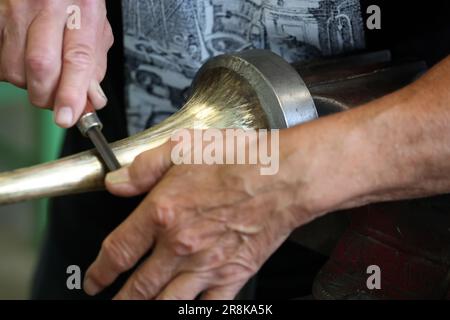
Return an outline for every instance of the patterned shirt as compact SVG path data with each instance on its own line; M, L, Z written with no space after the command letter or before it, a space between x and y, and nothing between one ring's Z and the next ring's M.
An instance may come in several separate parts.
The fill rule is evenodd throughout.
M365 44L363 23L359 0L122 0L124 28L124 40L126 63L126 95L128 128L130 135L139 132L161 121L178 110L185 102L187 92L194 76L199 68L207 59L220 54L255 48L271 50L290 62L310 59L322 56L334 55L364 48Z

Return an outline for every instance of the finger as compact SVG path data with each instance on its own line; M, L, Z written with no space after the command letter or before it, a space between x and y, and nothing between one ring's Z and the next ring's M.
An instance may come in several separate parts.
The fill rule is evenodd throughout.
M107 105L108 100L100 84L104 77L106 72L107 66L107 56L109 50L113 44L114 40L111 27L108 21L105 18L105 25L102 33L101 40L101 44L97 51L95 77L91 81L90 86L88 92L88 96L92 104L96 110L102 109Z
M141 194L150 190L172 165L171 158L171 142L166 142L166 143L154 149L145 152L136 157L136 158L130 166L108 174L105 181L107 189L114 195L129 197Z
M100 47L97 51L96 74L96 80L101 83L105 76L107 68L108 57L108 53L114 43L114 38L113 34L112 29L107 19L105 19L105 22L102 35L101 36Z
M180 262L181 258L170 254L172 253L160 244L149 259L142 264L130 278L119 292L114 298L116 300L150 300L155 298L175 275L175 272Z
M159 216L154 211L154 206L148 205L148 201L144 200L134 212L117 228L104 240L98 256L86 273L84 284L84 288L87 294L91 295L95 295L114 282L117 277L122 273L134 267L142 256L146 254L153 246L155 234L155 228L164 222L153 218ZM165 216L160 219L166 219Z
M57 87L61 71L61 58L66 17L64 7L62 5L49 7L40 13L31 24L28 32L26 52L25 54L27 86L30 100L33 105L44 108L52 108L53 104L55 91Z
M92 30L103 30L104 17L103 16L104 12L98 1L84 1L82 10L81 29L70 29L66 28L64 36L63 51L62 73L56 95L55 104L55 120L58 125L65 128L71 127L77 122L85 108L88 91L91 81L95 76L96 51L97 49L98 33Z
M173 280L169 284L162 292L158 295L157 300L194 300L201 292L207 288L207 279L205 279L203 275L196 273L185 273L178 276Z
M21 88L26 88L26 81L24 57L25 55L26 37L28 25L23 24L16 22L12 22L4 27L2 34L1 55L0 59L1 63L1 67L2 79L13 84Z
M107 104L108 100L103 90L97 80L93 79L92 79L89 86L88 95L90 101L92 105L96 110L100 110L104 108Z
M236 283L231 285L220 287L213 288L208 290L201 295L200 300L234 300L237 295L242 288L244 284L240 283Z

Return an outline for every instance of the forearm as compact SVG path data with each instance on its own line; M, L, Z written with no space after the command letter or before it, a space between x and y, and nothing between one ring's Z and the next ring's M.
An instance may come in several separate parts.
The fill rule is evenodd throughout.
M286 139L284 143L286 167L300 166L307 169L298 173L294 182L300 192L308 194L307 200L309 204L307 210L316 215L339 209L362 205L371 202L419 197L450 192L450 140L450 84L450 57L442 62L413 84L397 92L350 111L319 120L292 130L285 134ZM299 206L305 206L305 197L299 195Z
M360 110L362 117L359 122L361 135L367 138L368 145L373 155L369 163L377 170L372 173L377 175L379 179L376 184L371 183L367 196L377 201L384 200L391 200L432 195L449 192L450 186L450 57L442 62L413 84L394 94L378 100L367 106L367 111Z

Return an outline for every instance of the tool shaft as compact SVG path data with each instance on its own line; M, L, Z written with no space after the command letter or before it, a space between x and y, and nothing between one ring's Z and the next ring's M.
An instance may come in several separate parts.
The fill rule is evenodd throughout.
M95 111L90 103L88 102L85 112L80 119L77 124L80 131L83 135L89 138L94 145L101 159L106 167L110 171L114 171L120 169L121 165L120 164L101 131L103 126Z
M114 171L120 169L121 166L101 131L98 126L95 126L87 130L86 134L90 139L96 148L96 149L100 155L109 171Z

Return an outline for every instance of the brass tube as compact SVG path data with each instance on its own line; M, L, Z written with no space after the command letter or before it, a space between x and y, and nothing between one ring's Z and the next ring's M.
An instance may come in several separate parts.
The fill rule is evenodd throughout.
M115 143L111 144L113 150L122 166L129 165L137 155L145 151L156 147L167 141L175 130L183 128L192 128L203 129L212 127L217 128L262 128L267 127L267 119L259 104L258 98L246 80L237 74L228 70L223 69L215 71L205 72L197 84L192 96L185 106L176 114L157 125L139 134ZM51 197L97 190L102 189L105 171L94 150L85 152L45 164L0 174L0 204L4 204L44 197Z

